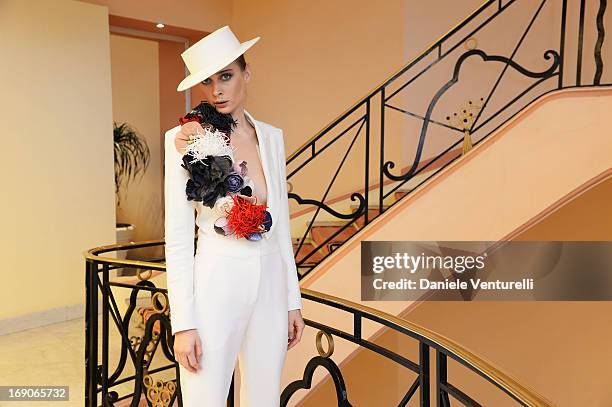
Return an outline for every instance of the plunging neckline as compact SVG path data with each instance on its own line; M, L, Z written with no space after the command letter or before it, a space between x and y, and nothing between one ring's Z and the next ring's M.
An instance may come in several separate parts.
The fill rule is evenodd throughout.
M264 159L262 157L261 148L261 144L262 146L260 135L257 128L257 125L250 120L245 110L244 115L247 122L252 126L255 133L256 141L257 141L255 149L257 153L262 171L264 184L266 185L266 202L265 204L267 208L269 203L270 186L268 182L268 176L266 170ZM237 148L233 144L230 135L230 145L235 148ZM248 175L248 163L247 165L247 177Z

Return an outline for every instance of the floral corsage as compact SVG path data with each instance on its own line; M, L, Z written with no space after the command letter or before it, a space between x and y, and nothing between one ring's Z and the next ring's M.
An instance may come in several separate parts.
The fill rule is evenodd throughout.
M231 131L235 123L230 115L220 113L210 104L203 102L186 115L178 120L182 125L191 121L196 121L201 124L204 131L191 135L186 147L181 166L189 172L189 178L186 185L187 200L197 201L210 208L218 217L214 223L215 232L225 236L232 236L237 239L242 238L252 241L261 240L262 234L270 230L272 220L266 205L257 204L257 198L252 196L254 184L248 174L246 161L234 162L234 147L230 144Z

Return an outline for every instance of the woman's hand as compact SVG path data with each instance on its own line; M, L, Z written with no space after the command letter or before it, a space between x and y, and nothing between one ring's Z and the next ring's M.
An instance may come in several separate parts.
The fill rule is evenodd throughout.
M196 373L199 369L199 365L202 352L201 340L196 329L187 329L189 330L180 331L175 334L174 345L174 353L176 361L179 363L192 373Z
M288 311L288 350L300 342L305 325L301 313L301 309L297 309Z
M195 135L197 133L203 133L204 130L200 123L196 122L188 122L181 126L181 130L176 133L175 140L175 146L177 151L181 154L185 154L185 149L187 146L191 135Z
M181 127L180 134L181 132L183 136L188 139L189 135L194 135L197 133L204 133L204 129L200 123L195 121L191 121L184 124Z

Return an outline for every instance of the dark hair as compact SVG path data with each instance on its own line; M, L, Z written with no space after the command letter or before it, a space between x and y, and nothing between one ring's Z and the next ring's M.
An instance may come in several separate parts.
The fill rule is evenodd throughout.
M246 61L244 57L244 54L242 54L236 59L232 62L237 62L237 63L243 72L246 66ZM204 81L200 81L201 84Z
M243 53L235 60L235 63L236 61L243 72L246 66L246 61Z

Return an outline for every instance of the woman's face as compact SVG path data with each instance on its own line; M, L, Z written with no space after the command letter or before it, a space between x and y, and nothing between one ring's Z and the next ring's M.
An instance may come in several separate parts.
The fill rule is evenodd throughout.
M203 91L207 102L214 105L217 111L221 113L232 114L236 109L244 106L247 92L246 86L250 79L250 74L248 62L243 72L237 62L235 61L203 81L199 85Z

